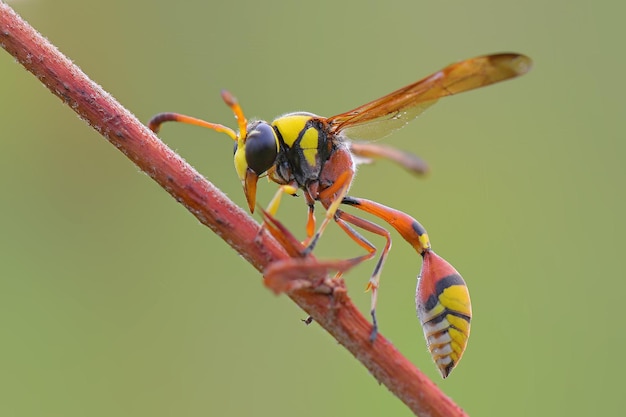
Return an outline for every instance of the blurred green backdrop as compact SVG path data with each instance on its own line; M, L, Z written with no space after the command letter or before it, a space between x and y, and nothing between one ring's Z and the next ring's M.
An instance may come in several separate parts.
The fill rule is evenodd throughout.
M427 226L436 251L455 265L470 285L475 315L467 354L448 380L442 381L430 359L415 314L413 297L420 258L397 236L383 276L378 313L382 332L471 415L617 415L623 413L624 348L622 255L624 226L624 102L623 5L618 3L540 2L318 1L314 3L239 1L222 2L17 0L9 4L143 121L160 111L178 111L234 126L233 116L218 97L223 87L237 95L249 117L271 118L285 111L306 110L329 116L347 110L425 76L454 61L490 52L512 51L526 53L536 61L533 71L520 79L445 100L385 142L418 153L429 161L433 174L421 181L384 162L362 168L351 192L409 212ZM0 330L0 416L203 416L208 415L337 416L410 415L409 411L317 326L303 327L304 314L285 297L275 297L262 286L259 274L196 220L3 52L0 56ZM232 165L232 142L225 136L194 127L166 125L162 138L241 205L246 204ZM358 255L361 250L333 226L316 253L321 257ZM370 295L362 293L373 262L346 277L352 297L366 312ZM295 230L302 231L306 207L301 199L286 199L279 216ZM267 201L276 187L261 183L260 202Z

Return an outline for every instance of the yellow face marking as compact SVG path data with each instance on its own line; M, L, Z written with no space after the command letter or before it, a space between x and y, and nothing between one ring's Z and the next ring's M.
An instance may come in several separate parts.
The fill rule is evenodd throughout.
M304 128L306 123L312 118L310 115L287 115L277 119L272 122L272 125L277 128L281 135L285 144L291 148Z
M234 156L234 163L236 170L238 176L242 182L245 180L247 168L248 168L248 164L245 157L245 145L242 140L240 143Z

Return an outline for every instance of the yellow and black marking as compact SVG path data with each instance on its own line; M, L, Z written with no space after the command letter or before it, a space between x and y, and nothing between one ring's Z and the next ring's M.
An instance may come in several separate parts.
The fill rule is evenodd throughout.
M264 175L280 186L266 211L273 216L277 210L282 194L295 194L298 189L302 190L308 208L307 235L302 252L293 258L293 264L282 263L284 274L306 272L300 261L310 253L327 225L335 221L353 241L366 250L366 254L351 259L350 266L372 258L378 250L353 227L384 237L385 243L367 286L371 293L371 311L373 326L370 339L374 341L377 332L375 311L381 270L391 247L391 236L388 230L370 221L345 212L338 207L343 203L371 214L395 228L402 236L423 258L416 298L418 314L432 355L443 377L447 376L461 358L469 336L471 305L465 282L452 266L432 251L428 235L419 222L406 214L370 200L347 196L356 168L355 156L367 159L386 158L416 173L426 172L425 163L413 155L376 144L350 144L346 138L352 134L363 134L369 139L379 138L403 126L443 97L483 87L524 74L531 68L532 61L522 54L504 53L476 57L450 65L431 75L382 97L343 113L327 118L304 112L286 114L269 123L265 121L247 121L236 99L226 91L222 91L222 98L235 114L239 131L217 124L175 113L163 113L155 116L147 125L156 133L163 122L174 121L201 126L226 134L235 142L234 165L243 188L250 211L254 213L258 178ZM314 206L318 202L327 210L323 223L315 230ZM395 184L392 176L388 183Z
M470 332L470 325L472 313L469 293L465 282L459 273L446 262L431 251L426 251L424 255L424 265L418 281L416 296L417 313L423 329L428 348L443 378L447 377L460 360L466 347Z
M276 183L287 184L295 181L299 188L304 187L319 178L320 171L331 154L332 146L320 117L309 113L291 113L276 119L272 123L279 145L279 152L273 164L275 171L271 177Z

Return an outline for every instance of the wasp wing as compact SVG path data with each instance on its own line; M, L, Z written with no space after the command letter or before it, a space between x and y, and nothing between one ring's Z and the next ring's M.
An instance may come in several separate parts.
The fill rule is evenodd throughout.
M523 55L511 53L504 53L477 57L453 64L423 79L380 98L350 111L326 119L332 132L336 134L343 133L346 137L369 139L380 138L402 127L415 118L436 102L439 98L482 87L522 75L531 69L532 62L529 58Z

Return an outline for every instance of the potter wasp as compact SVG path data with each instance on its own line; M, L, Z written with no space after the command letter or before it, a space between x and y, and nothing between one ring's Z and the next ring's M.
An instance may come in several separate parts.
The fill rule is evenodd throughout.
M255 211L257 180L263 176L278 184L279 188L264 214L266 223L273 221L283 193L294 195L301 189L308 207L306 229L307 238L302 245L301 259L293 258L293 273L300 272L303 264L298 262L312 251L327 225L333 221L367 253L355 259L357 263L374 257L377 250L355 227L380 236L386 241L366 287L371 291L372 342L377 332L375 311L381 271L391 246L391 236L388 230L370 221L344 211L341 206L350 206L375 216L393 227L423 258L416 294L417 313L431 354L441 374L445 379L462 357L470 332L471 308L469 293L465 281L451 265L433 252L426 230L419 222L407 214L370 200L348 196L358 159L384 158L389 159L412 171L421 172L425 165L416 156L374 143L351 142L348 138L369 139L379 138L403 126L443 97L486 86L524 74L531 68L531 59L519 54L506 53L478 57L453 64L423 79L350 111L327 118L304 112L290 113L279 117L270 123L261 120L247 121L238 102L230 93L223 91L222 98L235 114L239 132L222 125L175 113L159 113L148 124L156 133L163 122L174 121L205 127L227 134L235 143L234 164L251 212ZM314 211L316 201L326 209L324 220L316 230Z

